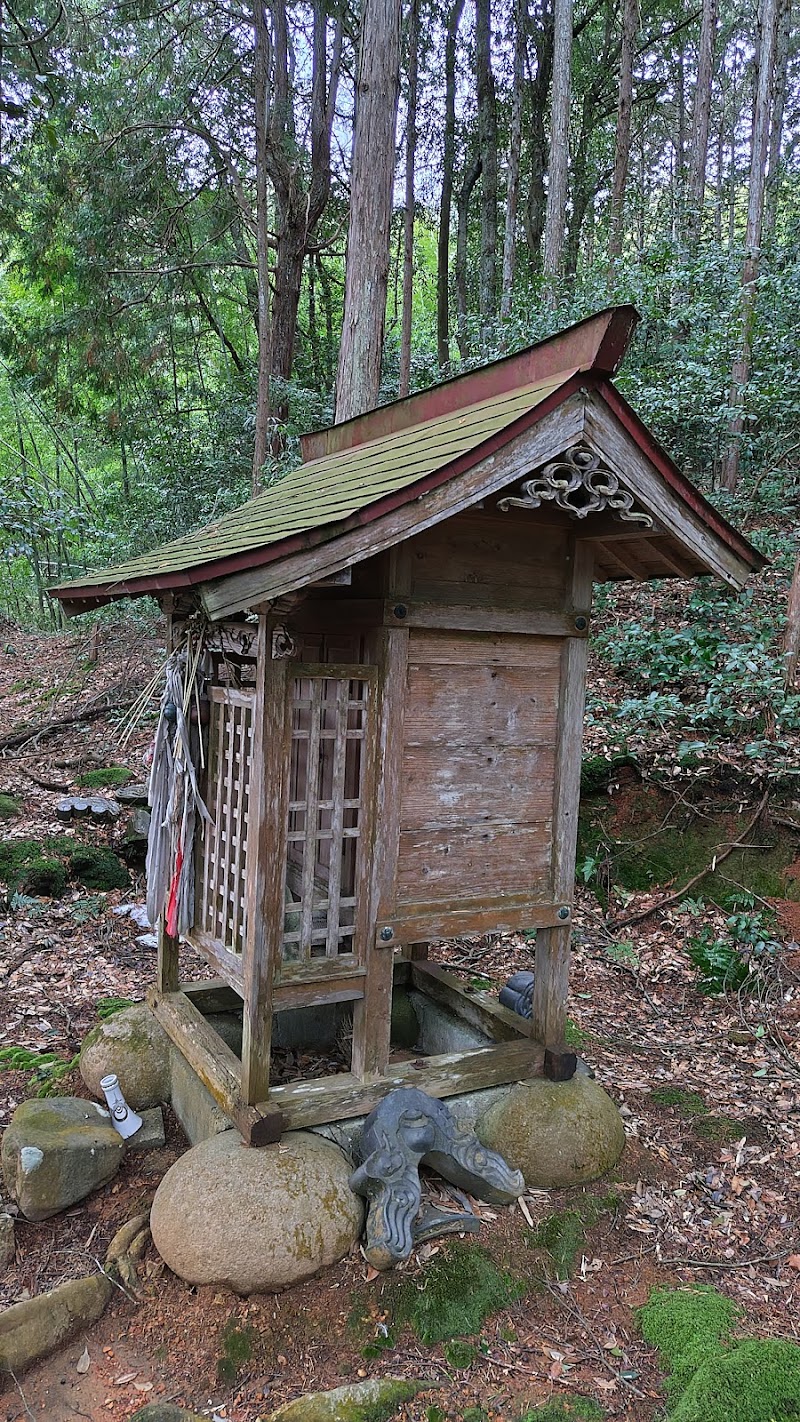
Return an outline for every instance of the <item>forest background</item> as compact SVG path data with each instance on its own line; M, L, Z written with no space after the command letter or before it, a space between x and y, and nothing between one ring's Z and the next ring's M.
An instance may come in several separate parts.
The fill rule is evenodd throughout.
M202 524L280 476L298 460L298 433L522 347L611 302L633 301L644 316L619 384L691 478L772 557L768 597L683 588L666 616L644 601L615 616L605 650L618 672L648 666L623 703L618 742L668 727L674 755L690 766L736 725L741 758L777 774L788 766L800 708L781 654L783 615L795 550L800 283L797 215L800 67L791 0L760 0L760 5L660 0L641 11L633 0L331 0L238 7L237 0L12 1L2 9L0 115L0 613L22 625L58 626L46 586L136 553Z

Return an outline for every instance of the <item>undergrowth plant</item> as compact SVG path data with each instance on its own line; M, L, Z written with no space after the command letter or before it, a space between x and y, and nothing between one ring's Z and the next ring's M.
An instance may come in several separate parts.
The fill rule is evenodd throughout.
M687 940L687 955L697 971L697 985L702 994L713 995L747 988L749 980L754 986L759 971L773 959L780 946L771 931L774 926L774 915L768 910L755 910L744 901L726 919L724 937L707 925Z
M6 1070L30 1072L28 1087L38 1086L35 1094L39 1099L53 1094L59 1083L77 1067L79 1062L79 1053L70 1060L66 1060L51 1052L39 1053L20 1046L11 1046L0 1049L0 1070Z

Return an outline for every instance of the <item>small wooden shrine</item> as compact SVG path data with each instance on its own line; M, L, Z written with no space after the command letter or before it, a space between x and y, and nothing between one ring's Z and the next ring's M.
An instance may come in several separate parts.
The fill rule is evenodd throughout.
M361 1115L395 1086L414 1084L436 1098L536 1076L561 1050L567 989L587 645L593 581L691 577L712 573L736 589L765 561L682 476L611 383L638 319L632 307L609 309L529 349L303 440L303 465L243 507L153 553L54 590L68 613L81 613L117 598L150 594L169 615L173 647L189 625L202 625L208 663L204 797L211 819L197 828L195 910L188 941L214 970L213 982L180 983L177 942L162 926L152 1008L174 1043L248 1141L260 1144L291 1128ZM536 929L535 989L530 1023L427 961L428 942L464 934ZM353 1006L351 1070L323 1079L269 1087L273 1014L345 1001ZM392 1061L390 1022L393 989L408 982L484 1035L482 1047ZM227 999L242 1003L244 1036L240 1061L205 1018Z

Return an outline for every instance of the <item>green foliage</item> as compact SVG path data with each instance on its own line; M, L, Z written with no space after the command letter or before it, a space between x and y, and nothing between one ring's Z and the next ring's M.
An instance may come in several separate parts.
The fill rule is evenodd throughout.
M234 1382L242 1365L252 1357L255 1338L254 1330L249 1327L240 1328L231 1321L226 1325L221 1338L221 1352L217 1362L217 1374L220 1380L229 1383Z
M726 937L719 937L711 927L705 927L688 939L687 953L697 972L699 990L709 996L754 985L760 967L774 956L780 945L770 932L774 924L774 914L765 910L752 911L740 909L726 918Z
M69 907L69 914L77 924L82 925L101 916L105 908L105 900L102 896L94 895L77 901Z
M527 1412L519 1418L519 1422L603 1422L605 1414L596 1402L592 1399L575 1395L569 1397L552 1399L548 1402Z
M133 772L122 766L114 765L106 768L100 768L82 773L78 782L81 787L89 789L117 787L127 785L133 778Z
M477 1334L486 1318L504 1308L524 1295L526 1287L509 1273L499 1268L485 1251L478 1246L455 1244L428 1264L420 1282L413 1279L405 1280L397 1295L395 1314L397 1323L409 1323L423 1343L431 1344Z
M0 794L0 819L5 819L12 818L18 813L20 806L20 801L15 797L2 791Z
M463 1412L462 1422L489 1422L489 1415L482 1407L469 1407Z
M730 1334L739 1312L731 1301L708 1286L685 1290L652 1292L647 1304L637 1312L644 1339L657 1348L672 1372L667 1381L670 1422L793 1422L800 1414L800 1345L776 1339L732 1341Z
M131 875L112 851L102 848L82 845L74 849L69 856L69 866L73 877L86 888L103 891L129 887Z
M567 1045L575 1050L579 1050L584 1047L589 1039L589 1034L572 1021L572 1019L567 1018L565 1022L564 1034L564 1038Z

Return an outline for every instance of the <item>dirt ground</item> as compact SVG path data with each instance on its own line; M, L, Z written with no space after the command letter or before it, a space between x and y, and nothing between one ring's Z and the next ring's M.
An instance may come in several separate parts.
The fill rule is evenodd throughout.
M152 1247L140 1265L140 1299L119 1293L100 1322L56 1356L0 1386L0 1420L124 1419L147 1401L170 1399L227 1422L254 1422L300 1392L380 1375L430 1378L432 1386L398 1413L408 1422L458 1421L472 1405L505 1422L555 1394L592 1396L611 1418L650 1422L663 1412L663 1376L636 1327L635 1310L655 1288L712 1282L739 1305L748 1334L797 1338L800 1294L800 1069L800 957L797 903L775 903L784 942L760 998L702 997L684 943L716 911L678 903L617 931L610 924L657 901L659 894L611 905L606 918L588 892L580 896L569 1012L580 1051L622 1110L628 1140L619 1170L584 1193L604 1202L580 1249L570 1281L540 1280L541 1260L530 1244L532 1226L555 1212L581 1207L583 1192L531 1192L511 1210L481 1208L481 1245L530 1287L525 1297L485 1323L471 1364L455 1368L440 1346L424 1347L408 1329L379 1352L396 1281L374 1276L359 1252L286 1295L242 1298L212 1287L189 1288L166 1269ZM111 627L48 639L0 628L0 792L20 797L20 812L0 824L2 838L64 834L114 845L124 829L58 823L54 806L88 766L126 764L139 778L150 729L143 725L120 750L124 709L148 681L161 656L157 637L146 631ZM140 929L112 909L144 898L141 875L128 888L103 894L71 887L60 900L0 901L0 1044L73 1058L105 997L141 998L153 972L154 951L135 942ZM187 1144L167 1111L167 1146L129 1159L113 1183L53 1221L17 1223L17 1257L0 1284L3 1305L46 1291L62 1280L94 1271L117 1227L148 1204L163 1173ZM457 971L501 985L511 970L530 965L530 948L519 938L440 944L434 956ZM37 1084L30 1072L0 1071L0 1128ZM444 1242L424 1245L402 1271L419 1286ZM58 1084L58 1092L86 1094L75 1071ZM246 1357L232 1356L231 1337L247 1339ZM89 710L89 716L48 730L50 723ZM29 729L10 746L7 739L25 722Z

